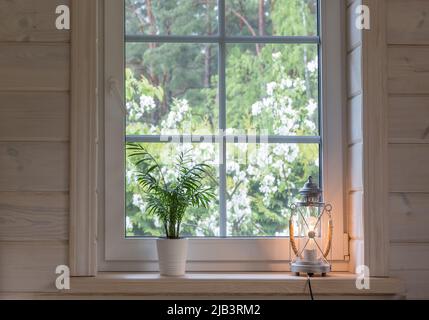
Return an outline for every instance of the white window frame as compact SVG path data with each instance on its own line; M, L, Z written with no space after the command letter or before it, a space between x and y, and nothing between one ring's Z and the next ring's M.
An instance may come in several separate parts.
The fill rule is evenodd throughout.
M125 239L125 151L125 121L126 111L123 105L124 69L124 0L106 0L104 11L105 28L104 51L104 118L105 172L104 249L99 256L101 271L157 271L156 239ZM342 0L320 0L320 25L321 109L322 166L324 198L333 205L334 231L332 257L335 271L337 261L339 271L344 271L341 267L348 249L348 244L344 242L345 221L344 194L344 119L343 112L344 72L342 18L344 13ZM289 238L221 238L209 239L198 238L190 240L188 262L188 270L195 271L279 271L287 270L290 257Z

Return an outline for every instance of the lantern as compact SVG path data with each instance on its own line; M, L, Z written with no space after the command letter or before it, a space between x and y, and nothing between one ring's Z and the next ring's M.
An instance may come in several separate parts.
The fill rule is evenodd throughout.
M332 211L332 206L321 201L322 199L322 192L316 183L313 182L313 178L309 177L308 181L299 192L302 199L291 206L291 216L289 221L290 241L290 247L295 255L291 257L291 271L299 277L300 273L305 273L309 276L316 274L324 276L331 271L331 265L327 259L330 253L332 244L333 226L331 211ZM322 232L327 232L325 237L322 239ZM328 227L323 231L323 225ZM327 219L327 224L323 222ZM325 241L325 246L322 245Z

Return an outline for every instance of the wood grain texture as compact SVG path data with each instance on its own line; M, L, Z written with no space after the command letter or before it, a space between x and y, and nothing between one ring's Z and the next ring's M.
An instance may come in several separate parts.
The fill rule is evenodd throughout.
M429 154L429 149L427 145L411 144L405 144L401 145L390 145L389 151L390 155L389 164L389 174L390 192L429 192L429 168L428 164Z
M70 168L71 172L70 187L70 262L71 274L75 276L94 276L97 272L97 204L98 132L98 17L98 1L74 0L72 8L72 23L74 27L72 35L72 43L71 102L71 153Z
M391 246L390 264L391 270L397 271L401 271L422 270L429 270L429 243L392 243Z
M0 241L22 241L45 240L68 240L68 197L67 193L28 193L6 192L0 192Z
M61 300L65 301L84 300L94 301L101 300L160 300L168 300L173 301L178 299L178 297L169 295L157 296L151 296L135 294L120 295L116 294L105 294L101 295L83 294L68 295L64 293L12 293L8 292L2 293L0 291L0 300ZM395 300L402 299L404 295L382 295L366 295L362 292L361 295L329 295L319 296L318 300L373 300L377 301L382 300ZM260 300L260 301L276 299L281 300L308 300L308 294L298 295L278 296L276 297L264 295L240 295L240 300ZM213 295L180 295L180 300L213 300ZM216 300L226 300L231 299L231 296L216 295Z
M389 44L429 44L429 2L425 0L388 0L388 35L387 39Z
M69 44L38 44L16 43L0 43L0 91L69 91L69 69L70 49Z
M0 191L68 191L69 187L69 143L38 143L16 142L12 143L8 142L0 142Z
M426 143L429 142L429 100L426 96L429 92L429 65L428 60L429 48L425 45L429 44L429 2L421 0L389 0L388 4L387 41L391 45L388 50L389 66L388 88L390 93L395 95L389 98L389 125L390 155L389 164L390 190L396 192L389 195L389 220L390 238L392 242L390 264L392 270L391 274L405 280L408 298L427 298L429 294L429 257L429 249L428 245L429 237L427 230L429 223L429 194L421 193L429 191L429 170L427 165L429 150Z
M58 93L52 92L0 92L0 141L69 141L69 94L65 92Z
M212 274L194 273L181 278L169 278L161 277L157 274L131 273L100 273L97 277L89 278L81 277L72 279L72 291L68 294L112 294L131 295L136 294L144 296L179 296L187 295L200 296L204 295L221 296L253 295L276 296L302 295L306 291L307 281L306 277L294 277L287 273L272 273ZM313 294L320 295L362 295L361 291L356 288L356 276L348 273L334 273L325 278L313 278L312 283ZM395 295L402 294L404 290L402 283L394 279L375 279L371 280L371 289L365 292L366 295Z
M0 42L54 42L67 42L70 38L70 32L67 30L57 30L55 24L57 16L55 12L58 5L69 5L70 0L39 0L35 1L23 0L9 0L5 1L0 1Z
M363 33L363 46L362 50L363 58L363 136L364 146L363 150L364 160L363 170L364 194L363 200L364 228L365 263L371 270L371 276L388 276L389 268L389 242L387 209L388 211L388 169L386 165L388 161L388 136L387 71L386 18L386 0L364 0L362 5L367 5L371 11L371 16L377 18L371 20L371 29Z
M423 270L421 271L392 271L392 276L403 281L405 285L405 292L407 299L423 299L427 300L429 296L429 270Z
M391 193L389 199L389 211L390 237L391 241L400 242L429 242L429 234L428 230L429 222L429 194L421 193Z
M429 93L429 47L395 46L388 49L389 72L388 77L388 85L389 93L394 94L425 94Z
M66 242L0 242L0 291L11 292L55 292L55 281L56 277L55 270L58 265L67 265L67 252L68 246Z
M394 139L397 141L414 141L429 142L429 97L407 96L395 96L389 98L389 138Z

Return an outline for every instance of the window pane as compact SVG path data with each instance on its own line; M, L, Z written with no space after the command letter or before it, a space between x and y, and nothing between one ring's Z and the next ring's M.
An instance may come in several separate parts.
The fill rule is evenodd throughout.
M126 97L128 113L127 122L127 135L157 134L192 134L212 134L217 132L218 120L217 93L218 70L217 66L218 54L217 46L209 44L129 43L126 46Z
M218 30L217 23L217 17L218 13L216 0L140 0L125 0L126 24L126 33L133 35L141 34L148 35L212 35L217 34Z
M276 135L301 135L318 136L318 124L319 111L318 106L318 50L317 45L300 44L292 45L265 44L234 44L227 46L227 69L226 73L227 93L227 127L231 129L237 129L241 131L254 130L258 132Z
M289 236L288 227L289 207L297 198L298 191L304 184L310 175L318 182L319 172L319 146L315 144L228 144L227 149L227 194L228 236Z
M166 236L161 223L157 217L148 216L145 212L146 203L144 194L140 189L136 180L135 168L128 158L127 165L126 188L126 233L127 237L155 237ZM159 162L163 169L163 174L167 182L170 183L178 176L175 167L177 157L181 151L188 152L191 157L196 163L205 162L213 167L212 174L214 179L218 181L218 145L205 143L199 144L177 144L168 143L164 144L142 144L151 155ZM199 236L210 237L219 236L219 204L215 199L209 209L199 209L189 208L182 225L181 235L185 237L190 236ZM218 195L218 184L207 179L207 185L212 187Z
M226 2L226 18L227 24L226 29L228 35L259 36L271 35L274 36L313 36L317 35L317 0L278 0L274 1L256 0L230 0Z

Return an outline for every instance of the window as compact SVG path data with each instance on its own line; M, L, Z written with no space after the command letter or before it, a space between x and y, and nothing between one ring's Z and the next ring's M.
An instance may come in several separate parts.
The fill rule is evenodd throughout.
M150 263L156 260L154 238L163 234L157 221L140 214L144 209L144 202L133 179L133 170L125 159L125 142L140 143L165 165L167 175L178 151L190 149L194 159L212 164L217 181L213 185L219 197L210 210L192 209L184 225L184 235L192 237L189 258L195 269L231 269L253 268L266 269L270 263L280 263L289 261L288 207L296 198L297 192L309 176L317 177L325 190L325 197L336 206L336 237L334 241L335 260L343 260L342 156L341 73L340 1L286 0L276 2L227 0L177 1L124 0L106 2L105 59L106 94L105 109L106 208L105 223L105 260L110 261L141 261L137 269L150 270Z

